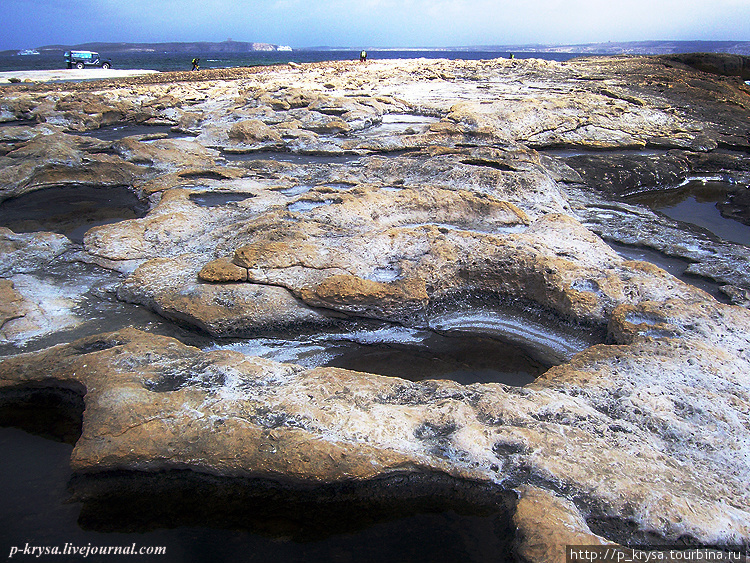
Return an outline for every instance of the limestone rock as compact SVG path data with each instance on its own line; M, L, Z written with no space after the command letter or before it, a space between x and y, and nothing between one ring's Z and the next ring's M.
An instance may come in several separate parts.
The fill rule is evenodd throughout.
M130 329L87 337L53 348L0 360L0 394L10 401L32 387L65 388L85 401L83 432L72 457L77 478L106 482L109 476L179 471L221 479L261 479L298 492L332 485L366 491L385 489L397 478L435 479L503 498L517 494L518 556L531 562L559 561L562 542L693 541L704 544L747 543L750 533L748 470L750 310L724 304L650 263L624 257L604 240L649 248L690 261L685 270L719 281L737 304L750 288L749 248L697 233L619 195L677 183L695 173L734 181L720 207L725 216L742 218L747 201L742 187L750 180L747 87L739 79L718 77L663 57L595 58L558 62L534 60L336 62L257 69L219 69L196 73L162 73L125 81L14 87L0 95L1 119L31 119L38 125L5 129L0 134L0 201L52 185L126 185L152 206L147 216L91 228L77 257L129 275L117 286L117 297L219 338L276 335L295 338L329 329L344 332L365 319L445 333L470 331L523 343L555 365L526 387L431 380L418 382L332 368L307 369L224 351L202 351L171 339ZM0 230L3 353L41 335L76 328L87 280L52 281L45 270L74 246L44 233L20 235ZM113 124L162 123L193 139L160 139L140 135L104 142L82 134Z
M642 334L629 345L595 346L521 390L493 384L464 387L450 381L413 382L331 368L306 369L228 352L202 352L170 339L127 330L91 337L63 346L0 361L0 387L8 389L33 382L56 386L85 385L84 432L73 453L73 469L84 474L113 470L156 471L180 468L226 476L254 476L305 483L358 482L394 472L445 472L455 478L492 483L501 489L523 487L530 477L545 491L533 504L558 507L551 525L575 538L591 538L583 519L595 534L619 528L672 540L686 536L704 543L733 543L749 536L746 464L741 454L747 435L749 311L717 304L705 300L701 305L705 315L695 327L685 325L678 338ZM570 501L550 499L550 490L565 490L585 512L577 514ZM532 513L522 501L517 518L527 534ZM690 309L674 309L672 323ZM724 326L736 327L733 333L717 330ZM528 539L525 547L533 551L534 540Z
M210 169L214 167L218 156L218 152L204 147L197 143L187 140L181 140L165 139L146 142L138 138L127 137L113 143L113 149L124 159L135 164L152 166L164 172L173 172L177 170L183 171L198 168Z
M331 324L331 320L298 302L285 288L245 283L201 283L197 277L205 268L203 255L182 255L174 258L156 258L146 261L128 277L118 290L118 298L125 301L144 305L169 319L195 326L212 335L222 337L247 337L259 334L270 334L293 330L306 330L313 327L321 328ZM228 261L222 261L223 266L232 267Z
M10 280L0 279L0 309L0 331L2 331L4 325L9 321L24 316L25 312L22 307L23 298L14 288L13 284Z
M16 233L4 227L0 227L0 255L2 259L0 266L0 276L8 276L19 273L27 273L46 266L71 248L72 244L65 236L52 233Z
M251 120L238 122L231 127L228 134L231 140L252 144L257 143L280 143L282 140L279 134L258 120Z
M236 265L229 258L220 258L210 262L203 267L198 274L199 278L204 281L221 283L247 281L247 269Z
M300 297L311 306L330 308L366 317L401 320L413 323L425 317L425 310L429 297L427 293L424 280L418 279L400 280L389 284L365 279L349 275L335 275L326 279L312 290L301 289Z
M550 492L533 486L523 487L514 516L514 523L518 528L517 543L517 554L521 561L528 561L550 563L562 563L566 561L566 546L573 545L607 545L606 540L592 533L579 511L573 503Z
M145 171L137 166L107 154L103 154L103 143L41 127L39 133L7 154L6 166L3 167L3 178L0 182L0 201L37 189L58 185L131 185L136 179L145 175Z
M681 63L705 72L713 73L728 76L737 76L745 80L750 79L750 58L745 56L722 53L693 53L689 54L679 54L662 57L668 60Z

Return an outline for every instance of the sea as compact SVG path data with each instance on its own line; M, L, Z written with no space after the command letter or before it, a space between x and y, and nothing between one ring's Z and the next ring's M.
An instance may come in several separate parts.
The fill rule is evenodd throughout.
M260 51L245 53L213 53L206 55L197 52L192 54L163 52L116 52L110 53L100 50L100 57L111 59L113 68L120 69L144 69L162 71L182 71L191 69L191 62L194 57L200 58L200 68L205 69L262 66L285 64L290 62L305 63L338 60L359 60L360 50L304 50L282 51ZM506 50L372 50L368 50L368 60L387 59L435 58L477 60L501 58L509 58L512 53ZM46 52L36 55L0 54L0 71L41 70L54 70L66 68L62 51L53 53ZM590 54L550 52L513 52L513 56L520 59L533 58L562 61L581 56L591 56Z

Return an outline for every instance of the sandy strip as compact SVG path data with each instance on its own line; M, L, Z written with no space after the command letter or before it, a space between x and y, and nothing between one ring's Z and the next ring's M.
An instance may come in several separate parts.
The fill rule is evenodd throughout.
M4 72L0 72L0 84L6 84L11 82L11 78L20 80L22 82L76 81L83 80L119 78L156 73L159 71L140 69L111 69L89 68L80 70L76 69L42 70L8 71Z

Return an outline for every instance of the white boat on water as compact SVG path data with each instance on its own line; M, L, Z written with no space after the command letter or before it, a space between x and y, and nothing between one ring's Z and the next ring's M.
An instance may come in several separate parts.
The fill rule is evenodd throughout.
M18 52L17 55L22 56L36 55L40 55L40 52L35 49L26 49Z
M291 52L293 50L291 46L278 46L277 49L277 51Z

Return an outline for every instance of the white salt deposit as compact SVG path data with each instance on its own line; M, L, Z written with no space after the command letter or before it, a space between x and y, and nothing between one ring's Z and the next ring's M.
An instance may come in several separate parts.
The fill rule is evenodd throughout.
M10 71L0 72L0 84L10 83L12 78L23 82L77 81L84 80L104 79L113 78L119 78L157 73L159 71L140 69L110 69L90 68L81 70L75 69L44 70Z

